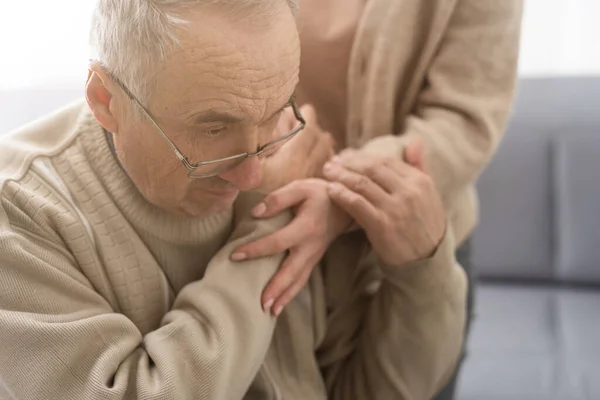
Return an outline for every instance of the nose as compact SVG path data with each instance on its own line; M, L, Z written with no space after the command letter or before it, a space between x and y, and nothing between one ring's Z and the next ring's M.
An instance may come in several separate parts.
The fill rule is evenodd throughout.
M219 175L220 178L229 182L239 190L242 191L248 191L257 188L260 184L262 180L262 166L258 157L248 157L240 164L234 168Z

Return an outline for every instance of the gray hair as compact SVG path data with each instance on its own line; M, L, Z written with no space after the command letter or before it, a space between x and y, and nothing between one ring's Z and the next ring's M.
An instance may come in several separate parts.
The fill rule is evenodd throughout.
M178 31L188 22L182 16L191 8L200 6L217 7L239 16L246 15L252 12L266 14L278 0L97 0L90 35L90 40L93 53L92 60L98 63L111 75L116 77L128 87L134 95L143 102L147 101L149 88L148 77L167 56L173 48L179 44ZM285 0L295 15L298 8L298 0Z

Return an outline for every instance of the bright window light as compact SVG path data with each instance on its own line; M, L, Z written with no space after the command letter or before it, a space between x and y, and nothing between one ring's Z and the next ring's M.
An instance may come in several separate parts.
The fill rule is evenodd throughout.
M21 0L17 1L0 1L0 89L15 89L27 87L54 87L66 84L72 85L79 82L85 82L89 53L88 36L94 0Z
M85 80L89 55L88 34L91 13L96 0L39 0L17 1L1 0L0 8L0 90L11 90L25 88L41 88L72 87L82 85ZM525 76L600 75L600 48L597 43L600 33L600 24L596 21L600 13L600 0L525 0L525 13L521 51L520 74Z

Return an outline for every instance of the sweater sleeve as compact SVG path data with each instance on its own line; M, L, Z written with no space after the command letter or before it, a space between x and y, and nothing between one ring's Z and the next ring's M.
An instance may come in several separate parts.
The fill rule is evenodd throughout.
M427 159L433 177L443 197L473 182L495 151L503 133L507 119L511 111L516 81L523 0L459 0L437 52L426 74L424 84L416 100L412 113L400 121L402 128L396 135L384 135L367 142L362 149L373 154L394 157L402 157L404 147L415 135L423 140Z
M452 232L448 230L443 241L432 257L400 268L381 267L375 270L373 260L361 263L346 279L341 273L349 267L336 262L345 256L341 253L357 247L357 243L338 243L340 247L332 249L326 260L324 279L326 286L331 286L333 280L339 281L347 280L330 301L326 335L319 353L319 360L326 382L330 400L384 399L411 400L430 399L448 380L460 356L465 319L465 307L466 279L463 269L455 262ZM380 283L378 289L373 283Z
M241 399L253 380L263 361L272 337L275 320L261 309L260 296L263 288L279 266L283 255L239 263L229 262L228 254L241 243L266 234L287 223L289 216L283 215L266 222L245 218L238 223L229 241L211 260L203 279L189 284L180 291L171 309L164 317L159 328L144 336L126 316L114 311L103 297L98 294L78 268L68 251L47 238L11 225L0 207L0 281L2 285L0 296L0 391L5 399L33 400L40 399L161 399Z

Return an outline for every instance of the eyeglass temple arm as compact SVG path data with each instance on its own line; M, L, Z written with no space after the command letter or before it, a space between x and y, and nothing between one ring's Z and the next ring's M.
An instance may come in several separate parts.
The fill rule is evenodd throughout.
M146 109L132 92L116 77L112 76L112 78L120 87L123 91L138 107L142 112L144 116L159 133L171 148L174 152L177 158L189 168L187 169L193 168L186 156L185 157L175 144L168 137L160 127L154 120L150 115Z
M306 122L303 116L300 111L295 99L292 99L291 101L292 109L296 118L304 125L306 125Z
M178 148L168 137L156 122L151 117L143 105L134 97L132 99L138 106L148 121L159 133L171 148L174 152L177 158L185 164L189 165L191 167L187 158L182 153Z

